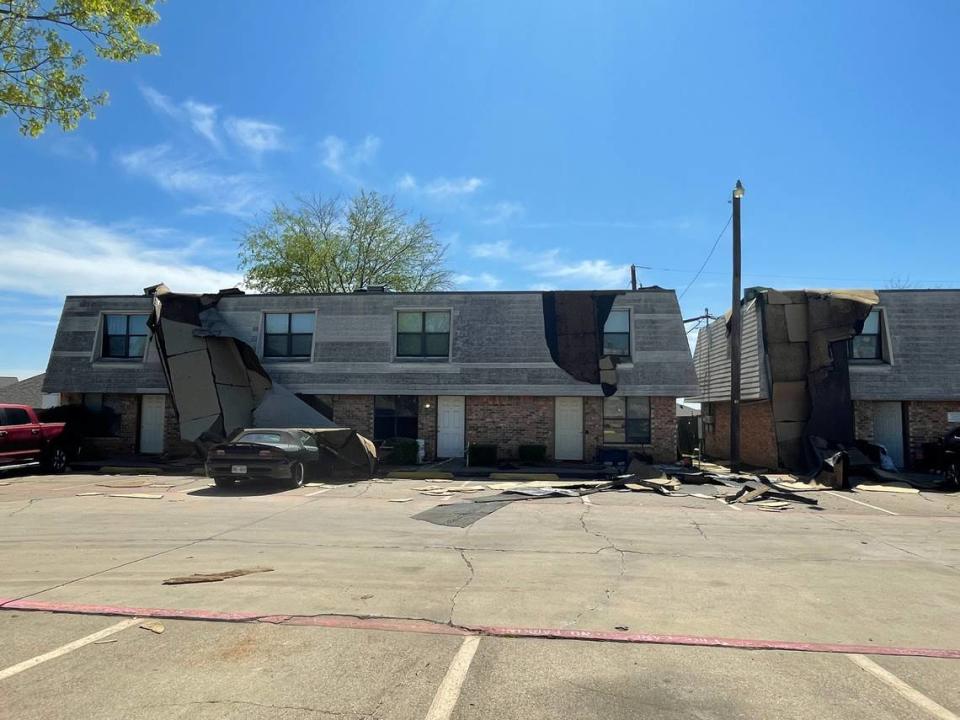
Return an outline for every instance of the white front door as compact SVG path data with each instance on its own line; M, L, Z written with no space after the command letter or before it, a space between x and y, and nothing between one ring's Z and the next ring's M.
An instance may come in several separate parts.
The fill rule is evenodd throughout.
M904 468L903 443L902 406L900 402L875 402L874 407L873 425L874 433L874 443L884 446L893 463L900 469Z
M583 399L579 397L556 397L555 402L555 460L583 460Z
M464 457L465 413L463 396L439 396L437 408L438 421L437 428L437 456L443 458Z
M144 454L162 454L164 446L165 395L143 395L141 401L140 434L139 451Z

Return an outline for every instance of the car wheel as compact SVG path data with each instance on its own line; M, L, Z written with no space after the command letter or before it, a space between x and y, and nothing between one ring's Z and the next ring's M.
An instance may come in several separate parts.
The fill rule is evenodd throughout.
M304 465L300 461L291 466L291 476L289 482L289 486L292 488L298 488L303 486L305 479L305 472Z
M230 488L234 487L235 483L235 479L231 477L214 477L213 479L215 484L217 488L224 489Z
M67 455L65 450L61 447L55 447L48 451L43 460L43 467L48 473L59 474L65 472L67 465Z
M960 486L960 463L953 463L948 465L945 472L945 479L948 485L951 485L955 487Z

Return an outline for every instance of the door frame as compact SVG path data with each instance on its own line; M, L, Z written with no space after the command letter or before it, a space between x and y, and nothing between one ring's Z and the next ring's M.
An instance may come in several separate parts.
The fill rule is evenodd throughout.
M584 404L582 396L556 396L554 399L555 410L554 415L554 459L560 460L583 461L585 456L584 439L585 441L584 414L583 412ZM580 440L578 457L560 457L559 448L560 430L560 415L561 401L574 401L578 404L580 413L580 428L579 432Z
M459 457L465 457L466 451L466 438L465 396L459 395L438 395L436 403L436 455L438 458ZM440 440L441 432L441 419L442 417L441 406L444 400L456 400L460 411L461 425L460 450L458 455L451 455L441 454Z
M168 396L163 394L142 394L139 397L136 444L138 454L162 455L165 450L165 430L166 404L168 400ZM158 397L162 399L163 403L163 413L160 420L160 434L159 439L160 450L156 452L145 452L143 449L143 436L144 404L147 397Z

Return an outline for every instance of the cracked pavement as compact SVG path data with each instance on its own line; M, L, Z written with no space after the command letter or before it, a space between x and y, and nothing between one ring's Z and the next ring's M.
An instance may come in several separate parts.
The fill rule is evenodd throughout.
M960 601L960 513L953 495L855 497L898 514L891 515L821 492L819 509L797 508L781 513L735 510L714 501L617 492L512 503L467 528L436 526L410 517L438 503L463 500L423 496L412 489L423 481L373 482L339 486L318 494L309 487L284 492L258 486L223 494L204 488L197 478L164 478L173 488L145 490L165 496L159 500L81 496L103 479L89 476L23 477L0 487L0 546L6 560L0 570L0 597L45 601L283 615L407 618L446 624L608 630L625 626L636 632L934 647L960 647L955 614ZM123 631L118 643L76 652L89 663L94 652L117 659L119 646L158 648L178 637L168 656L123 659L150 679L143 699L131 689L129 707L118 700L116 717L136 717L133 707L170 717L422 717L459 641L457 637L286 627L270 629L174 622L163 636ZM611 690L589 681L589 689L552 689L575 706L587 697L611 717L635 717L638 707L667 718L663 697L642 697L611 676ZM211 584L162 586L167 577L253 566L270 566L274 571ZM533 641L484 639L476 663L512 657L504 648L534 648ZM533 678L556 663L548 650L515 652ZM462 717L483 717L479 708L490 703L488 679L464 690L484 697L458 705ZM8 612L0 613L0 658L5 645L18 652ZM243 662L225 664L207 651L220 643ZM315 683L337 679L336 701L325 702ZM269 683L292 683L304 692L274 696ZM336 645L330 658L313 657L316 639ZM21 675L26 687L49 672L38 670ZM217 675L231 677L229 694L217 689ZM287 668L292 648L309 658ZM597 656L599 676L608 663L581 644L580 653ZM85 706L91 717L112 717L100 707ZM352 688L357 702L344 702L342 687ZM492 703L505 718L520 710ZM157 671L167 686L152 687ZM350 673L358 662L366 680ZM414 497L410 503L387 502L398 497ZM39 641L38 652L59 643ZM167 675L164 661L181 670Z

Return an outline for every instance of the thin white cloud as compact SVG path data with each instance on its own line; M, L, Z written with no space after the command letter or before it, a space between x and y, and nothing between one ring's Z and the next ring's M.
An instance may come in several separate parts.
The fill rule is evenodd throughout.
M562 251L555 248L540 252L534 252L515 247L507 240L494 242L473 244L468 249L469 254L475 258L502 262L516 266L526 274L538 279L532 284L532 289L554 289L561 285L567 288L613 288L626 287L629 279L629 265L614 263L606 259L571 259Z
M78 137L72 136L59 136L49 146L50 152L60 157L72 160L78 160L93 163L97 161L99 154L94 145L88 141Z
M381 141L378 137L371 135L367 135L362 142L354 149L353 156L353 161L358 164L368 164L374 160L380 148Z
M217 131L217 108L212 105L192 100L177 102L154 88L143 84L140 88L141 93L149 105L156 111L186 125L216 148L221 149L222 144Z
M322 164L336 174L340 174L344 168L344 156L346 145L343 140L333 135L328 135L321 143L321 149L323 153Z
M224 123L226 130L234 142L250 151L255 155L259 155L265 152L278 150L283 147L282 128L278 125L250 118L228 117Z
M217 132L217 110L214 106L189 100L181 104L186 113L187 119L193 130L206 139L215 147L219 149L222 145Z
M158 229L139 230L98 224L78 219L37 212L0 212L0 245L5 248L3 261L0 265L0 293L20 292L38 296L59 298L68 294L138 294L145 287L162 282L179 292L200 292L235 286L241 279L239 274L217 270L190 258L189 243L168 242L161 246L152 241L157 235Z
M423 192L431 197L442 198L457 196L469 195L475 192L483 186L484 182L481 178L473 177L462 177L452 179L442 178L438 178L426 184L423 188Z
M453 281L456 286L461 289L480 289L491 290L499 288L503 282L499 278L491 273L483 272L474 275L468 274L461 274L454 276Z
M157 111L167 115L173 118L177 118L179 114L177 106L169 97L161 93L151 86L141 85L140 90L145 99L152 108Z
M521 203L509 201L501 201L487 208L487 215L481 222L484 224L499 224L514 219L523 215L525 211L524 207Z
M353 182L360 182L355 175L361 167L371 164L376 158L381 142L377 136L367 135L361 142L351 146L347 141L335 135L329 135L320 142L321 162L325 167L335 174Z
M504 240L488 243L480 243L469 246L469 253L474 257L480 258L509 259L512 257L512 248L509 241Z
M417 182L414 176L409 173L406 173L398 179L396 185L397 190L404 191L413 191L417 189Z
M527 268L541 277L549 279L562 279L582 286L603 288L626 287L629 276L629 264L617 265L605 259L593 260L570 260L563 258L559 250L552 250L542 254L540 258L528 264Z
M243 217L252 214L262 207L265 200L262 184L258 177L245 173L222 173L210 168L207 163L190 158L176 155L169 145L155 145L118 155L118 162L130 173L148 178L170 193L191 196L196 203L190 210L194 212L220 212Z

